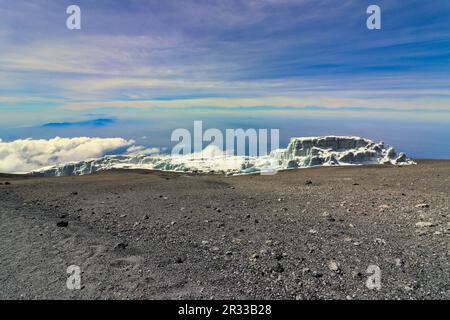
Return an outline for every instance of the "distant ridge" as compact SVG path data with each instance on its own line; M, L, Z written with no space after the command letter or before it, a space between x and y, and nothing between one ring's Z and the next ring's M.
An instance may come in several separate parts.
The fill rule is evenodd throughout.
M101 118L97 119L83 121L75 122L62 122L48 123L41 126L41 127L46 128L53 127L58 128L62 127L79 126L87 126L100 127L104 126L109 125L115 122L115 120L110 118Z

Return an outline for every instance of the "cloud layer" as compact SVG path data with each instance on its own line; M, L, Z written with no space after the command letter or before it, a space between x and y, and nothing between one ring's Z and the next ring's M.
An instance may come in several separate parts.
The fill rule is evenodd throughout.
M134 140L127 140L120 138L91 138L87 137L67 138L61 138L57 137L52 139L46 140L42 139L38 140L26 139L7 142L0 140L0 172L5 173L23 173L38 169L47 166L68 162L85 160L92 158L97 158L121 148L133 148L130 150L135 151L136 147L133 146Z
M42 0L14 1L0 1L0 44L0 125L9 126L13 122L19 126L42 122L66 122L68 114L76 120L87 110L106 112L119 117L121 112L137 119L135 106L150 110L156 106L165 114L177 106L198 113L193 107L202 106L224 107L233 112L229 105L243 109L258 106L308 106L376 109L390 119L392 109L426 109L433 113L437 110L449 110L449 35L450 1L436 0L432 5L418 1L377 1L382 8L383 29L377 33L366 29L367 1L300 0L262 0L198 1L192 0L150 1L77 1L82 10L83 29L74 33L65 29L66 3ZM339 111L344 118L351 111L344 109ZM313 110L317 114L323 114L322 110ZM415 112L419 118L422 112Z

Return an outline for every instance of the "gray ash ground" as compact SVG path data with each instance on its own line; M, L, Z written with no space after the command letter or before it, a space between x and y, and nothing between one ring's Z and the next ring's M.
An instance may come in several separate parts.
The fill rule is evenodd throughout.
M273 176L256 175L232 177L178 174L142 171L110 171L88 176L51 178L0 176L0 299L290 299L450 299L450 161L419 161L418 165L405 167L383 166L318 168L281 172ZM73 291L66 288L68 265L79 265L82 271L82 289ZM368 265L378 265L381 270L381 290L369 290L366 286Z

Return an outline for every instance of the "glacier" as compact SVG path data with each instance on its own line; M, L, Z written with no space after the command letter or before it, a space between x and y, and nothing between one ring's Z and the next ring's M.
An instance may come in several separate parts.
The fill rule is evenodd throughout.
M68 163L46 167L31 172L32 175L43 176L61 176L84 175L106 170L117 169L140 169L182 172L234 175L262 172L275 172L279 170L324 166L361 165L374 164L407 165L415 164L413 160L409 158L403 153L398 154L393 147L387 146L382 142L377 143L365 138L350 136L325 136L321 137L304 137L292 138L286 149L278 149L265 156L230 156L214 145L207 146L202 152L182 156L160 155L108 155L100 158Z

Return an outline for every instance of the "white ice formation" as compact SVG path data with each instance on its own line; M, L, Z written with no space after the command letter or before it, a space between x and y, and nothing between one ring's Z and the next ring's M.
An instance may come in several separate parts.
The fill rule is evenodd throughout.
M119 169L143 169L182 172L205 173L214 173L230 175L319 166L357 165L376 164L407 165L415 163L403 153L397 154L393 147L385 147L384 142L376 143L364 138L348 136L326 136L322 137L310 137L292 138L287 148L273 151L270 155L254 157L240 156L227 156L215 146L209 146L201 153L182 156L158 155L123 155L107 156L96 159L87 160L48 167L32 172L32 174L46 176L63 176L91 174L102 170Z

